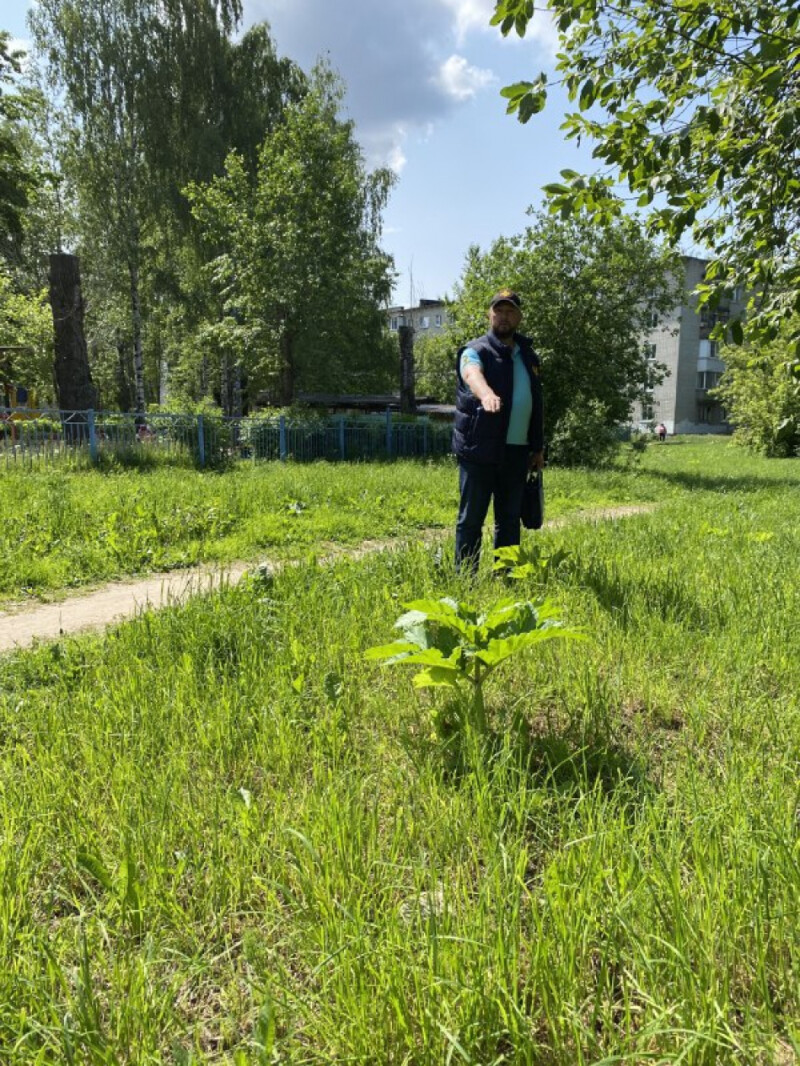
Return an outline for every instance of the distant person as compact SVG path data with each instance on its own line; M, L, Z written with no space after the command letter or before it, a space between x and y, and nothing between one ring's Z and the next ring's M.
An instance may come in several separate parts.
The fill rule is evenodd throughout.
M523 317L520 296L505 288L492 297L489 310L489 331L459 349L457 361L457 387L453 447L459 466L460 503L456 529L456 567L476 572L479 563L482 529L492 498L494 511L494 548L520 544L520 517L527 471L543 467L543 411L540 363L529 339L516 331Z
M656 433L660 442L665 442L667 437L667 431L666 427L662 421L657 427Z

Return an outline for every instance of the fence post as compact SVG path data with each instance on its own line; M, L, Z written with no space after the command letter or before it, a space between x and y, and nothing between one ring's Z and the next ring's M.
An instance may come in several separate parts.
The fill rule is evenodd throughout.
M346 455L345 426L344 415L339 416L339 440L340 458L345 461Z
M423 422L423 457L427 457L428 451L428 419L426 418Z
M91 462L96 464L98 457L97 440L95 426L95 413L93 409L87 410L87 418L89 438L89 449Z
M205 451L204 428L204 422L203 415L199 414L197 418L198 454L199 464L201 468L205 466Z
M386 415L386 446L387 458L391 458L392 454L392 424L391 409L387 406Z
M279 417L279 456L280 460L285 462L287 458L287 443L286 422L285 415L281 414Z

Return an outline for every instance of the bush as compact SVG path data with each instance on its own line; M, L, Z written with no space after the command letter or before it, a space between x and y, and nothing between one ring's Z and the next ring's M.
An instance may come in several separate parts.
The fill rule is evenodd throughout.
M455 361L460 341L448 331L442 334L415 338L415 364L416 376L415 387L417 396L430 397L441 403L453 403L456 387Z
M715 390L722 400L735 427L735 440L769 457L792 457L800 455L800 383L794 380L789 370L791 351L787 337L791 327L790 322L782 336L772 343L758 347L750 345L739 348L727 347L722 355L727 365L719 389Z
M618 427L609 423L608 413L599 401L593 400L585 404L577 403L561 417L548 441L548 459L555 464L565 466L588 466L593 467L609 465L620 446Z

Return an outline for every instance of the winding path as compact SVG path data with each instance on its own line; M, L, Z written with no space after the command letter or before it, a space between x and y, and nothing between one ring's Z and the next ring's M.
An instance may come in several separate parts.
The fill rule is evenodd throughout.
M12 608L0 611L0 654L27 647L38 640L50 640L84 631L100 629L134 617L144 611L183 603L190 597L209 593L223 586L237 584L246 573L265 568L276 569L285 564L266 562L236 562L220 566L166 572L128 581L113 582L91 592L76 593L57 603ZM597 521L621 518L649 512L654 505L631 505L580 513L567 519L556 519L546 523L547 528L559 528L574 520ZM376 551L400 549L408 543L407 537L388 541L365 542L356 548L333 551L322 561L329 562L342 557L357 558ZM429 539L446 536L447 530L432 530L426 534Z

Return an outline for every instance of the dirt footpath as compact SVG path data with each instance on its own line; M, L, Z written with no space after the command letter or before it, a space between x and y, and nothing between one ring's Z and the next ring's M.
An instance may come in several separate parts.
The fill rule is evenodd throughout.
M111 583L93 592L76 594L58 603L0 612L0 653L19 647L29 646L34 640L47 640L84 630L101 628L135 616L148 608L159 608L183 602L191 596L208 593L226 583L235 584L252 565L235 563L224 569L183 570L151 575L146 578Z
M63 635L102 628L134 617L145 610L177 605L196 595L207 594L225 585L236 585L246 573L263 568L275 568L281 564L236 562L223 566L174 571L152 575L145 578L111 583L93 592L73 594L61 602L0 611L0 654L31 645L34 641L56 639ZM344 557L357 558L376 551L397 550L409 543L404 538L393 541L366 542L357 548L337 550L320 562L328 562ZM582 513L568 520L600 521L631 516L653 510L649 505L633 505ZM425 539L440 539L450 531L433 530L426 533ZM567 523L564 519L545 523L547 528L557 528Z

